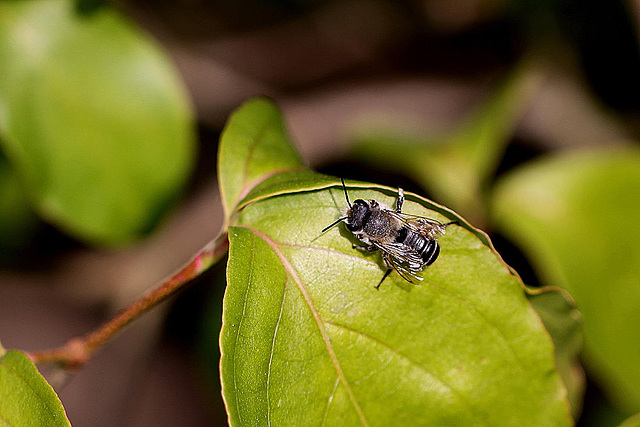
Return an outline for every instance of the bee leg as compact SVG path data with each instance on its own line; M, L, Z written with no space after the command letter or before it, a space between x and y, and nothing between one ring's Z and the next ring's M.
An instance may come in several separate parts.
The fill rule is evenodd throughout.
M403 190L401 189L403 188L398 188L398 198L396 207L396 211L397 213L401 213L402 207L403 204L405 199Z
M392 268L388 268L384 274L382 278L379 283L374 287L378 290L379 290L379 288L382 283L392 271Z
M391 272L393 269L391 264L389 260L389 257L387 253L383 253L383 261L384 261L387 268L382 278L375 288L378 290L383 281L384 281Z
M373 245L363 246L365 245L357 245L353 244L352 247L354 249L365 252L373 252L377 250L377 247Z

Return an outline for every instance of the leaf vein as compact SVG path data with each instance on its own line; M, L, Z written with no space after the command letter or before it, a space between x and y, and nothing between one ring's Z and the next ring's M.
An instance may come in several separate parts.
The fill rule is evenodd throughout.
M331 404L335 395L338 386L340 382L340 378L336 376L336 380L333 387L332 391L328 397L327 401L323 415L322 420L320 425L324 427L326 420L329 410Z
M248 186L246 176L243 182L242 188L239 194L237 199L234 204L234 211L239 210L245 206L240 207L239 205L246 196L256 187L263 182L269 178L273 176L281 173L293 171L303 170L306 168L299 166L301 167L285 168L273 170L264 174L257 178L252 181L251 185Z
M324 321L315 307L307 291L294 268L289 261L279 249L277 243L268 236L255 229L246 227L248 230L258 236L268 244L276 254L282 263L285 269L295 282L310 310L323 339L333 365L339 378L344 385L348 395L363 425L367 426L369 425L360 406L357 401L353 391L345 376L329 338L323 326Z
M253 273L253 268L250 268L250 271L243 301L243 307L242 314L238 323L238 327L236 333L234 351L234 355L233 374L236 406L238 409L238 415L241 424L243 424L242 419L241 410L241 406L239 400L238 388L237 383L237 377L238 377L236 369L237 365L236 361L236 357L237 345L240 334L245 316L246 311L247 299L248 294L251 282L251 278ZM251 247L251 258L249 261L249 265L252 265L254 261L255 245L255 238L252 234Z
M267 393L267 420L269 427L271 424L270 418L271 414L270 387L271 371L272 365L275 346L276 337L278 332L284 309L284 305L289 278L287 277L284 287L279 315L274 330L273 337L271 345L270 357L268 365L267 382L266 395Z
M20 380L28 387L44 406L51 415L52 419L56 417L55 409L50 406L46 398L46 396L44 397L35 389L30 382L13 367L4 362L0 362L0 365L4 365L4 367L16 377Z
M477 409L473 406L471 402L464 397L460 392L443 379L434 373L428 370L427 367L412 359L412 358L386 343L376 338L361 331L342 324L327 320L324 320L327 324L349 331L373 342L385 348L411 364L443 385L459 398L459 400L465 403L474 413L479 413Z
M266 122L259 131L256 136L252 141L247 153L243 172L242 188L246 188L247 184L249 169L254 152L257 145L261 141L265 134L267 130L268 126L268 122Z
M428 285L440 291L441 293L446 294L470 308L477 316L481 320L495 330L505 346L509 351L513 359L522 370L525 370L524 366L521 361L511 343L506 337L500 328L492 322L479 310L469 301L455 294L454 293L439 286L429 283Z
M2 422L2 425L10 426L10 425L7 419L5 418L1 415L0 416L0 422Z

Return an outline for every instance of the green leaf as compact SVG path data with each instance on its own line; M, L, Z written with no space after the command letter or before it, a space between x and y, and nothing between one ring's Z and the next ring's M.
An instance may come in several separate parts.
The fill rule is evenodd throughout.
M451 131L443 135L423 138L408 137L373 125L359 135L352 151L359 159L386 169L393 168L409 175L441 201L462 213L473 223L484 223L484 209L485 183L497 166L516 126L540 80L540 74L529 57L515 68L483 103Z
M492 425L570 425L564 388L554 366L552 343L540 320L525 297L522 284L469 226L450 226L441 240L441 257L424 272L424 283L412 286L393 273L378 291L374 288L384 272L378 253L363 254L351 247L355 241L342 224L321 235L320 230L337 218L345 204L340 182L317 190L307 183L295 191L295 176L286 193L281 190L287 185L281 180L262 189L261 197L244 204L229 231L230 249L221 338L223 393L232 425ZM404 211L444 221L461 220L449 211L408 193ZM369 184L348 184L351 198L372 198L393 206L396 196L394 190ZM324 187L326 178L318 175L319 187Z
M221 138L218 162L220 189L227 219L233 212L235 207L243 197L249 189L270 176L283 171L303 168L302 162L288 135L281 115L276 105L270 99L259 97L245 102L229 119Z
M500 181L494 200L495 219L502 232L524 249L547 283L562 286L572 294L585 318L585 338L586 358L590 369L620 405L628 411L638 410L640 406L640 354L637 349L640 338L640 228L638 224L640 213L640 151L636 148L623 149L605 149L568 153L544 159L514 171Z
M0 424L10 426L70 426L63 407L55 392L40 374L31 361L22 353L18 351L8 351L0 356Z
M563 290L553 288L529 289L528 299L542 320L553 341L556 367L566 387L573 417L577 420L581 412L585 386L585 376L579 358L582 349L583 339L583 318L570 296Z
M5 157L0 152L0 258L3 257L1 252L5 251L12 252L24 246L35 232L38 222L37 218L30 206L18 178L8 163Z
M635 415L628 418L617 427L639 427L640 425L640 413L635 414Z
M425 282L415 287L393 273L378 291L374 288L384 273L378 253L363 254L351 247L355 240L342 224L323 234L319 231L338 217L346 202L338 180L300 168L298 162L286 160L293 148L281 125L280 114L270 102L260 99L249 102L235 114L221 140L220 175L228 215L230 248L221 337L221 381L231 425L389 425L393 424L426 425L511 424L566 425L571 424L564 386L555 370L552 341L526 298L522 283L495 253L487 236L445 208L408 193L404 211L444 221L457 220L461 226L450 226L441 240L441 258L424 272ZM350 198L372 198L393 206L397 195L395 189L363 183L349 183ZM264 121L253 119L249 107L266 109L279 130L266 146L257 135L264 134ZM259 147L267 164L285 158L279 167L265 168L246 179L246 171L262 166L252 159L254 151L246 146ZM225 169L225 159L235 166ZM234 132L242 127L239 139Z
M77 237L97 244L116 244L134 239L152 228L183 187L193 162L195 136L191 107L175 71L157 45L111 8L102 7L84 15L75 10L73 1L51 0L47 1L5 1L0 4L0 141L36 208L42 216Z

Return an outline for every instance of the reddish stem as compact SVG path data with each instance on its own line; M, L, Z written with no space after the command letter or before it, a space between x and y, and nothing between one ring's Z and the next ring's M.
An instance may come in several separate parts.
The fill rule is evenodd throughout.
M200 251L184 267L120 311L115 316L87 335L73 338L60 347L53 349L26 353L35 364L55 363L66 368L77 368L85 364L93 354L128 324L139 317L144 313L176 293L185 284L205 271L222 258L228 249L228 242L227 235L223 234L217 239L209 243Z

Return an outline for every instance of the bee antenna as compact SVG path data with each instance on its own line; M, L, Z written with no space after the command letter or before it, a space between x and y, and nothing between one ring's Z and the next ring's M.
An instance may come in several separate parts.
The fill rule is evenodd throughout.
M452 225L460 225L459 221L450 221L452 222L448 222L441 225L446 228L447 226Z
M323 233L336 225L342 221L343 221L349 218L347 217L342 217L340 218L328 226L324 228L321 232Z
M352 206L349 199L346 186L343 178L341 178L341 181L345 195L346 200L348 205L351 210Z

